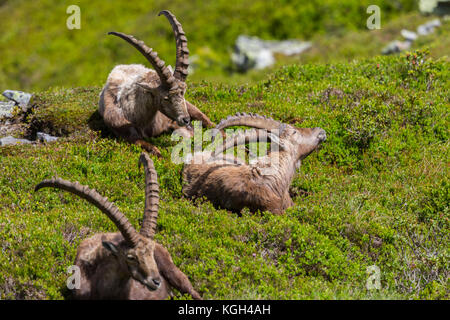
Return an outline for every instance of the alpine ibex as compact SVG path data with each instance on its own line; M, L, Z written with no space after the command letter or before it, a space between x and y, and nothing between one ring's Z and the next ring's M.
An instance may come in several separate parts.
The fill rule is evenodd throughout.
M168 19L172 27L176 41L176 65L173 73L158 56L156 52L132 36L117 32L107 33L122 38L133 46L150 62L154 70L136 64L128 65L118 65L112 70L100 95L99 112L107 126L112 130L114 134L128 141L139 145L146 150L156 155L161 156L159 149L148 143L145 138L156 136L168 130L186 127L190 127L191 118L202 121L202 125L206 127L214 126L209 118L193 105L186 101L184 97L187 87L185 81L188 74L188 59L189 51L187 47L187 39L181 25L171 12L164 10L158 14L164 14ZM191 130L186 134L192 134Z
M242 133L238 133L228 137L224 144L212 152L205 151L194 156L192 160L184 165L183 172L184 187L183 192L187 198L205 197L215 205L238 213L242 208L247 207L253 212L259 210L263 211L267 210L278 215L294 204L289 194L289 187L302 160L317 148L326 138L326 132L320 128L297 128L259 115L246 113L228 117L221 121L216 128L218 132L230 126L247 126L258 128ZM278 150L270 151L264 156L259 157L247 164L233 155L223 158L218 158L226 150L236 145L257 142L262 140L268 141L278 146Z
M80 268L81 277L80 288L74 290L73 295L74 299L134 299L142 300L153 299L164 299L171 295L171 286L183 293L188 293L195 299L201 299L200 295L195 291L186 275L175 266L168 251L154 240L157 221L159 201L159 189L156 172L152 161L146 153L142 153L139 160L139 165L143 163L145 171L145 206L142 227L139 234L133 227L124 214L113 204L94 190L82 185L58 178L43 181L36 186L35 191L45 187L54 187L68 191L85 199L98 208L110 218L121 232L115 233L99 233L81 242L79 246L74 264Z

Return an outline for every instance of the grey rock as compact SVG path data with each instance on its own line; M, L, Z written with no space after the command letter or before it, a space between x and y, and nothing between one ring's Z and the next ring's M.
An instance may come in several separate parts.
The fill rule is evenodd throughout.
M241 51L232 53L232 60L235 65L242 71L246 71L250 69L256 69L258 70L263 69L272 65L275 63L275 59L271 51L266 49L262 49L257 51L249 51L245 52Z
M0 138L0 146L12 145L23 144L28 144L32 143L32 141L25 139L21 139L15 138L11 136L7 136L7 137Z
M18 123L12 123L8 121L5 121L2 125L0 122L0 137L13 136L14 136L21 133L23 128L22 124Z
M42 132L37 132L37 140L38 140L42 142L52 142L57 140L58 138L59 137L52 136L46 133Z
M386 55L400 52L406 50L410 49L412 42L416 40L420 36L427 35L434 32L435 28L440 27L441 23L439 19L435 19L421 25L417 29L417 33L405 29L401 30L401 35L404 37L406 41L395 40L389 43L386 47L382 49L382 53Z
M11 101L3 102L5 101L0 101L0 118L12 118L13 116L13 112L15 105L16 104L12 101Z
M31 105L31 100L33 96L32 94L20 91L11 90L7 90L2 93L2 95L11 101L15 102L15 103L21 107L24 112L28 110Z
M274 53L278 53L289 56L292 55L299 54L311 47L311 43L302 41L292 40L279 41L273 40L263 40L256 37L252 37L241 35L237 39L234 47L234 51L231 58L234 64L242 71L246 71L250 69L263 69L272 65L275 63Z
M397 53L402 51L407 50L411 47L412 41L403 41L395 40L391 42L382 50L382 54L387 55Z
M418 36L415 32L404 29L401 30L401 35L408 41L415 41L418 37Z
M421 25L417 28L417 33L422 36L428 35L432 33L434 33L435 29L441 26L441 23L439 19L435 19Z

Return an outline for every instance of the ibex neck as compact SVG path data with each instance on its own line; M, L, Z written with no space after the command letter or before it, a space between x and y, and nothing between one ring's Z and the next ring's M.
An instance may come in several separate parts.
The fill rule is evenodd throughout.
M141 103L139 104L147 106L150 105L152 106L159 102L160 101L156 101L157 99L152 93L139 86L136 86L135 91L135 96L136 102Z
M282 197L290 185L294 176L296 170L296 166L295 161L289 153L285 151L281 151L277 152L272 152L269 157L270 163L270 167L266 172L267 184L271 189Z
M148 121L153 118L158 110L157 106L159 105L158 97L156 97L150 92L138 86L137 85L134 94L134 99L135 99L133 111L136 118L135 121L137 123L141 123L148 124Z

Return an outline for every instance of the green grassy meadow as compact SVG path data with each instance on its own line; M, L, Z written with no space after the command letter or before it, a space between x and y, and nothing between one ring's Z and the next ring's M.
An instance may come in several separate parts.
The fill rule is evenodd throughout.
M41 91L56 86L64 87L102 85L113 66L117 64L145 63L145 59L133 48L120 39L106 34L110 31L118 31L134 35L156 50L165 62L174 66L175 58L175 45L172 30L166 18L156 16L163 9L171 10L181 22L188 38L190 54L198 57L194 72L188 80L197 82L204 81L220 83L242 83L259 80L266 77L267 70L244 75L234 72L230 57L235 40L241 33L266 39L291 39L310 40L317 45L306 55L289 59L281 58L273 70L287 63L324 62L368 57L379 53L385 44L399 35L401 28L411 28L429 19L418 14L416 0L365 0L361 1L347 0L319 0L303 1L293 0L271 1L237 0L217 0L213 1L193 0L104 1L98 0L41 0L37 1L15 0L0 0L0 50L1 54L0 69L0 88ZM370 31L366 29L366 20L369 16L365 11L369 5L379 5L381 12L382 30ZM81 17L81 30L69 30L65 24L70 15L65 12L69 5L79 5ZM448 48L448 37L442 36L436 49L430 45L432 54L437 55Z
M18 136L34 138L40 130L61 138L54 143L0 147L0 299L65 299L69 297L66 282L79 242L95 233L117 231L112 222L96 208L80 198L56 189L32 190L39 181L56 176L87 185L113 201L137 228L141 224L144 205L144 171L137 168L140 148L113 137L97 112L99 94L110 70L117 64L147 63L140 54L122 40L105 35L112 30L135 35L157 51L161 58L171 65L175 63L175 44L171 28L166 18L156 16L161 9L171 10L182 23L188 39L190 54L198 57L193 74L189 74L186 98L216 122L237 112L259 113L298 127L321 127L327 131L327 139L318 150L304 160L290 188L295 205L281 215L243 210L240 215L215 208L205 199L190 201L182 197L181 165L171 162L171 153L176 144L169 133L149 140L162 151L162 159L153 158L158 175L161 199L156 240L168 249L176 265L188 276L196 290L207 299L450 299L449 263L450 259L449 188L450 22L442 18L442 26L433 33L415 41L410 51L391 56L379 56L383 47L400 36L401 29L411 30L436 17L419 15L416 0L309 0L258 1L242 0L193 1L180 0L118 1L0 0L0 93L7 89L34 92L33 107L25 116ZM230 58L235 39L242 34L269 39L295 39L312 41L313 47L299 56L278 56L274 67L244 74L236 72ZM367 6L380 5L382 29L369 31L366 27ZM67 30L67 7L73 4L81 8L81 30ZM367 286L374 265L380 270L380 288L369 290ZM177 292L176 299L188 299Z
M187 274L194 286L205 299L449 299L449 61L428 57L426 50L389 57L376 57L356 61L285 66L254 83L243 84L191 83L186 96L215 122L238 111L260 113L300 127L323 127L329 137L320 149L305 159L290 189L295 205L279 216L266 212L251 214L243 209L242 216L213 208L208 201L192 202L183 198L181 192L181 166L170 162L170 154L175 143L169 133L150 140L163 152L163 159L153 158L158 173L161 193L160 209L156 239L168 249L178 267ZM115 231L114 225L97 209L83 200L62 191L46 189L33 193L34 186L42 180L56 176L88 185L115 202L136 227L141 221L144 204L144 176L137 166L140 149L115 138L105 129L96 111L100 86L68 87L37 92L33 110L28 114L24 132L31 135L40 129L63 137L56 142L40 145L0 147L1 174L0 179L0 299L62 299L67 297L67 268L73 263L78 242L98 232ZM381 290L367 290L368 267L375 265L380 268Z

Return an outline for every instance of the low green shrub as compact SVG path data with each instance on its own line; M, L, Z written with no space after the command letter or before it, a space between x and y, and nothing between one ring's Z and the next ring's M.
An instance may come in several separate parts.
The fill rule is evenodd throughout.
M186 97L216 121L236 112L256 112L302 127L323 127L329 137L321 148L304 160L290 191L296 204L280 217L264 211L252 215L245 209L240 216L224 210L217 210L206 200L188 201L181 194L181 166L170 162L170 153L175 143L168 134L151 139L163 152L163 159L154 159L162 193L156 239L169 250L175 262L188 276L197 290L208 299L448 299L449 174L448 169L448 146L449 64L444 60L427 60L425 51L402 55L327 65L295 65L281 68L266 80L250 85L216 85L205 82L193 84ZM137 166L140 149L110 135L95 113L100 87L68 89L54 89L39 93L37 103L29 116L29 126L43 124L62 137L56 142L37 146L29 145L0 148L1 175L0 180L0 295L2 299L63 299L66 295L67 268L73 263L77 246L81 240L98 232L115 231L114 225L92 205L70 194L50 189L33 193L34 186L43 179L57 176L88 185L115 202L136 227L140 224L144 203L144 176ZM367 268L374 265L380 268L381 286L380 290L367 290L368 275ZM420 57L420 68L410 62Z

